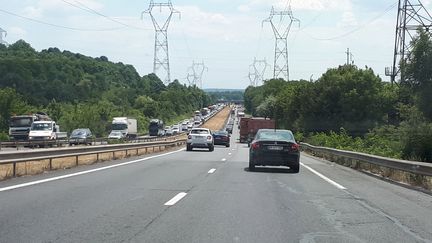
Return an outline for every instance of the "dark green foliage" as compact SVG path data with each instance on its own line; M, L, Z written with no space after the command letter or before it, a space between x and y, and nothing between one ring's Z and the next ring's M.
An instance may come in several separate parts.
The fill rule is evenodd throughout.
M21 40L11 45L0 49L0 132L7 132L9 116L13 114L25 114L38 111L44 111L60 124L62 131L70 132L76 128L89 127L97 137L104 136L109 132L112 117L119 116L135 117L138 121L138 128L141 133L146 132L150 118L159 118L165 121L171 121L191 115L195 109L199 109L202 105L206 106L213 102L211 98L201 90L195 87L187 87L180 84L177 80L167 86L153 73L141 78L133 66L120 63L112 63L104 56L93 58L67 51L61 51L57 48L50 48L37 53L28 43Z
M217 101L229 101L227 102L236 101L242 101L243 99L244 91L209 91L211 92L207 92L212 99L212 100Z

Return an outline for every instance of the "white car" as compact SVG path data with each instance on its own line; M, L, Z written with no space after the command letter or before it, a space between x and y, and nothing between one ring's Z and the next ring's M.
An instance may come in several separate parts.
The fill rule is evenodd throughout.
M178 125L173 125L172 127L172 131L173 135L179 134L180 133L180 129Z
M214 141L212 133L209 129L205 128L193 128L189 133L187 140L187 145L186 150L188 151L192 151L194 147L195 148L208 148L210 152L215 150L214 149Z
M122 132L118 131L113 131L109 134L108 138L111 139L120 139L124 138L124 134L123 136Z

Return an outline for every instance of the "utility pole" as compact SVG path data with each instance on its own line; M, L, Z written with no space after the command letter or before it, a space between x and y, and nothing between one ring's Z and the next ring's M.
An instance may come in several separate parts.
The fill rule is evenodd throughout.
M354 65L354 59L353 61L354 56L348 47L347 50L345 53L347 56L346 64L347 66L350 65Z
M7 32L1 28L0 29L0 44L7 45L9 44L4 40L3 41L3 36L4 38L7 36Z
M265 59L259 60L258 61L255 57L254 60L253 64L251 64L249 69L250 69L249 74L248 76L252 87L253 86L258 86L264 82L264 77L268 66L269 67L270 66Z
M271 25L276 39L275 48L274 71L274 79L283 78L289 82L289 75L288 52L288 36L293 23L296 22L300 25L300 20L296 19L293 15L290 6L287 10L281 11L275 11L274 7L272 7L270 17L263 21L263 24L268 21ZM288 26L284 26L284 22L288 21L287 25ZM288 20L284 20L285 17L288 17Z
M142 20L145 14L150 14L155 30L154 62L153 72L161 78L165 84L169 84L171 81L170 64L169 60L168 37L168 28L173 15L174 14L178 14L180 17L180 11L175 10L170 0L166 2L162 3L156 3L152 0L151 0L149 7L146 11L142 11L141 18ZM154 8L159 8L159 13L162 13L162 10L168 11L167 15L162 17L157 17L154 13Z
M197 86L202 89L203 83L203 75L205 71L208 71L208 67L203 63L205 62L196 63L198 62L193 61L192 65L188 70L187 80L189 81L189 85L192 86Z
M432 18L427 10L419 0L399 0L398 9L396 28L395 33L396 31L394 46L394 52L393 65L390 67L386 67L385 72L386 76L391 77L391 82L392 84L396 82L396 77L400 76L400 82L405 82L406 80L404 69L399 67L404 63L409 62L410 54L413 48L411 44L412 41L416 35L417 30L421 29L429 33L432 26Z

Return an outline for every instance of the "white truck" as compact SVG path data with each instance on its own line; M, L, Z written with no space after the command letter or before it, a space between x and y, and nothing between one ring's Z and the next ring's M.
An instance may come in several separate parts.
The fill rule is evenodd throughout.
M60 132L60 128L56 123L55 121L36 121L32 123L29 134L29 139L35 146L36 144L40 146L44 145L48 145L52 146L57 140L66 139L67 137L67 133L65 132Z
M133 118L123 117L114 117L112 123L112 129L111 133L114 132L121 132L123 135L123 137L134 138L136 138L138 133L137 128L137 120Z

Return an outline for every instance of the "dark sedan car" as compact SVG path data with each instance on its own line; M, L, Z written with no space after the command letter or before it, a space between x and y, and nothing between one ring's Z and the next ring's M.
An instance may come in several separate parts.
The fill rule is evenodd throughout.
M70 136L69 141L69 146L81 144L91 145L92 143L92 137L93 137L91 132L90 129L86 128L84 128L74 129Z
M218 131L213 133L214 143L216 145L225 145L226 147L230 147L230 136L227 131Z
M251 142L249 157L249 170L251 171L255 170L255 166L288 166L294 173L298 173L300 165L299 161L300 157L299 145L295 141L293 133L288 130L260 129L257 133L254 140Z

